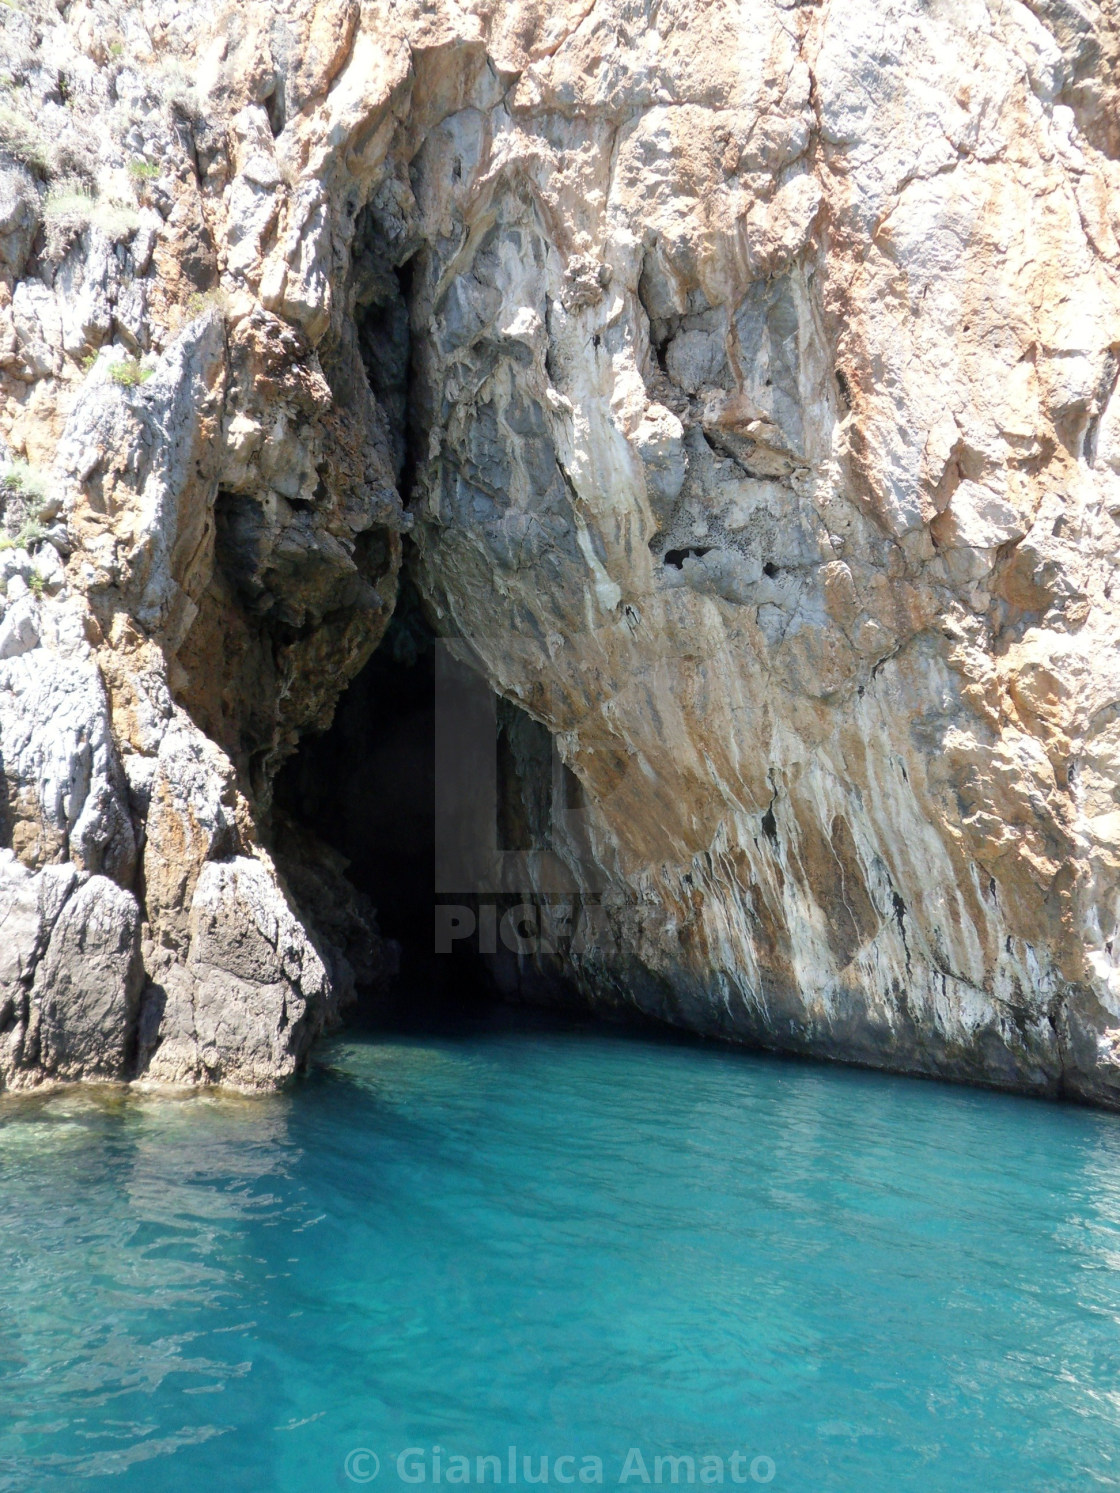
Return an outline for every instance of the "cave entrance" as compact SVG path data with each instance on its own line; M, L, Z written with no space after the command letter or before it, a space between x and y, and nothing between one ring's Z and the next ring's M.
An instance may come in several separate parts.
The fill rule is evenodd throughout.
M553 743L546 729L492 694L476 670L461 700L452 686L454 724L449 761L447 714L437 728L437 689L448 710L448 675L440 673L440 650L408 571L412 541L405 537L399 597L386 634L367 664L340 696L330 729L304 738L273 784L276 842L298 901L300 833L309 833L346 859L345 879L374 906L381 935L400 945L400 973L387 990L358 987L358 1022L397 1028L446 1028L476 1017L508 998L524 995L520 950L457 932L448 948L436 907L443 902L464 922L475 918L476 894L466 889L491 884L471 858L475 853L530 857L544 841L555 772ZM428 443L419 423L424 401L414 395L413 336L410 315L419 245L381 201L364 209L355 227L351 281L356 347L374 402L369 415L389 456L396 485L406 511L413 496L416 456ZM473 818L484 782L491 787L489 834ZM448 877L448 834L471 851ZM437 846L441 854L442 887L461 873L462 892L437 894ZM494 919L523 898L514 894L486 904ZM485 716L479 741L463 727ZM439 777L442 796L437 804L437 741L443 741ZM330 908L326 908L321 932L330 935ZM307 905L308 922L314 927L316 906Z
M414 587L403 572L400 596L389 630L370 660L339 699L332 726L324 733L306 736L275 782L274 805L348 859L347 878L376 908L381 934L400 944L400 972L387 991L359 991L358 1022L397 1028L439 1026L482 1014L495 1000L481 963L469 948L437 956L433 936L435 893L435 642Z
M274 782L274 807L347 859L346 879L373 904L382 936L400 945L400 971L387 990L358 987L358 1010L350 1016L363 1024L399 1027L444 1026L475 1015L493 1003L492 989L473 950L457 947L453 956L437 955L434 942L435 866L436 644L405 563L400 574L400 592L388 630L370 660L340 696L330 728L319 735L307 735ZM394 221L371 206L364 209L355 229L352 281L357 346L390 456L395 482L407 509L411 493L416 433L412 428L412 343L409 314L415 245Z

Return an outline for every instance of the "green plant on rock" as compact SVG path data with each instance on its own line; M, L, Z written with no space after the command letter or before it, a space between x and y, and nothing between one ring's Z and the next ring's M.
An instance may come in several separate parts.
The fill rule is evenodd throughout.
M18 459L11 462L7 471L0 480L0 493L8 497L18 495L23 498L26 511L37 513L47 498L47 480L43 474L24 461Z
M42 544L48 536L48 531L45 525L37 518L29 518L23 525L15 541L16 547L31 551L33 547Z
M218 310L223 316L228 311L229 297L219 286L203 292L193 292L189 297L186 304L186 313L189 320L196 320L211 309Z
M129 388L140 386L153 376L154 369L143 367L136 358L127 358L109 365L109 375L115 383L122 387Z
M137 159L130 162L128 166L129 175L136 182L145 182L158 179L161 174L161 167L155 163Z
M0 149L40 175L46 175L50 168L50 143L41 130L10 109L0 107Z
M31 592L36 598L41 599L45 593L46 587L46 579L38 570L33 569L28 579L28 585Z

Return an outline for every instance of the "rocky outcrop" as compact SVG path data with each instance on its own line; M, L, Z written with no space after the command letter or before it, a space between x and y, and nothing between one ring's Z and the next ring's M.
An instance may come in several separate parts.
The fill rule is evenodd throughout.
M376 984L393 965L369 909L336 896L324 935L311 930L265 843L271 776L304 730L329 720L336 695L377 644L392 612L405 518L397 495L385 419L372 401L353 334L318 353L302 328L219 283L232 266L258 264L259 233L275 229L276 163L267 118L261 109L207 127L183 70L207 22L177 33L154 14L27 7L4 14L7 104L0 116L0 361L4 406L0 739L13 942L5 984L6 1084L76 1076L269 1085L299 1069L315 1036L353 996L356 978ZM328 850L305 835L299 872L312 905L321 880L339 876Z
M352 924L314 933L269 850L271 780L303 732L327 725L336 698L385 632L407 531L415 575L441 632L466 641L494 690L546 730L571 802L554 805L533 885L603 909L609 938L557 941L554 956L587 999L768 1046L1120 1103L1117 757L1120 701L1112 575L1120 544L1120 159L1116 78L1120 25L1112 4L817 5L564 3L384 4L377 0L111 13L94 4L4 13L14 104L0 118L0 354L7 449L46 476L40 525L14 551L0 654L31 670L0 718L13 850L28 875L101 879L137 901L144 976L128 1064L155 1077L260 1082L293 1069L347 987ZM90 713L81 756L45 713L52 669ZM30 997L56 935L37 932L10 982Z

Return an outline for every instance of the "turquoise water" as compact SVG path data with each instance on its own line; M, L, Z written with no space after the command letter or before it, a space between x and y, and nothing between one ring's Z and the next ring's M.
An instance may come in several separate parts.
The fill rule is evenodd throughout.
M602 1465L603 1487L617 1488L632 1447L655 1487L658 1455L689 1454L699 1475L784 1490L1024 1490L1120 1487L1120 1118L954 1088L616 1035L482 1027L451 1039L351 1036L323 1050L319 1071L289 1095L252 1100L68 1093L0 1102L0 1489L263 1490L403 1489L396 1455L433 1482L493 1454L506 1482L513 1444L520 1488L547 1455L550 1488ZM625 1488L645 1487L632 1453Z

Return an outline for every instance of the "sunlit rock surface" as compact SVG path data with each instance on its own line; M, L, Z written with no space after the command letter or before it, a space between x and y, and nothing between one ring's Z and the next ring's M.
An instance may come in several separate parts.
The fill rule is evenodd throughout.
M318 729L389 623L405 531L438 630L468 641L495 690L547 728L579 794L578 836L552 826L571 890L605 906L611 936L560 952L566 972L595 1004L632 1004L691 1028L837 1058L1120 1103L1120 985L1113 958L1120 859L1120 629L1110 583L1120 548L1120 21L1114 4L881 4L369 3L330 4L38 7L0 14L9 85L0 123L0 436L43 486L38 538L10 489L12 555L0 670L28 663L40 693L0 707L12 897L30 951L1 988L21 1031L53 959L39 894L19 878L70 863L83 895L103 877L136 903L145 979L136 1001L122 972L123 1063L154 1078L264 1083L293 1070L354 983L351 960L305 918L268 852L271 778L304 731ZM35 763L71 750L45 702L51 670L87 678L91 809L52 807Z

